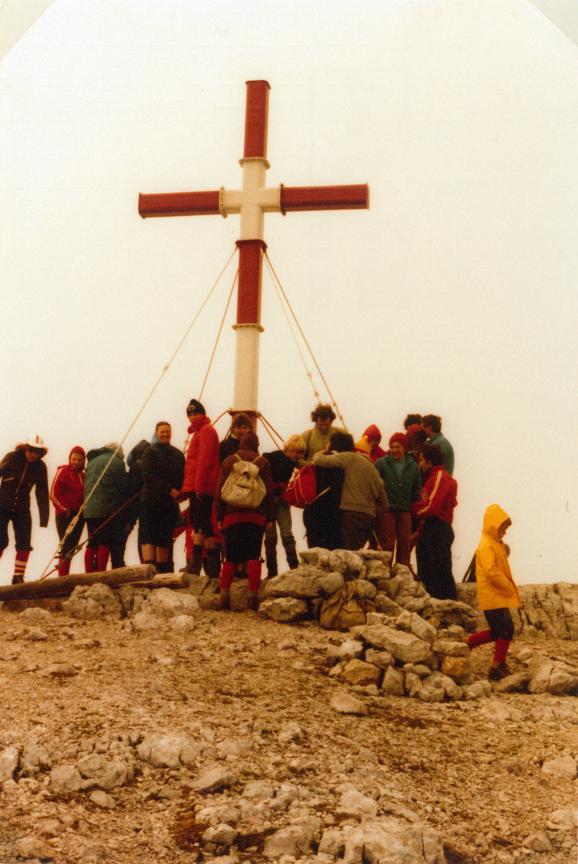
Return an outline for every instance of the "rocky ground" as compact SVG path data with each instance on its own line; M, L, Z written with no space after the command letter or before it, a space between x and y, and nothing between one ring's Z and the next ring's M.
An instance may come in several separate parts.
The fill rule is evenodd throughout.
M578 748L578 701L576 696L501 692L495 685L485 698L435 703L385 694L376 688L351 687L332 673L328 656L349 634L323 631L310 621L285 625L251 613L226 613L196 608L196 601L139 630L127 619L78 620L53 607L0 609L0 864L26 860L74 864L208 861L229 864L239 861L326 864L510 864L514 862L566 864L576 857L575 809ZM517 650L558 658L578 666L578 641L520 638ZM471 655L475 676L484 678L491 650L483 647ZM514 672L523 666L513 657Z

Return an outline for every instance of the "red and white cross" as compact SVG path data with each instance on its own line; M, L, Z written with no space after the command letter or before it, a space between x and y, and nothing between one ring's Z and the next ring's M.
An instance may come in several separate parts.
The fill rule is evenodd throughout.
M233 409L254 415L258 413L259 339L263 328L260 323L261 307L262 259L266 246L263 238L265 213L313 210L364 209L369 208L369 189L367 184L311 187L266 187L266 170L270 167L267 158L268 103L270 85L266 80L246 81L246 103L244 153L240 162L243 172L242 189L139 195L139 214L144 218L189 215L219 215L240 214L241 237L236 243L239 250L239 276L237 302L235 379Z

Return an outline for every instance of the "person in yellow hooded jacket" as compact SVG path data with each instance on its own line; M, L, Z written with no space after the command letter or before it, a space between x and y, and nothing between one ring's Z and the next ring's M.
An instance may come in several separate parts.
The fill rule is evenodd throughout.
M494 655L489 672L489 680L500 680L511 673L505 661L514 630L510 609L521 607L520 596L512 576L508 560L508 548L502 539L512 523L507 513L498 504L493 504L485 509L481 539L477 548L475 557L476 587L479 607L488 622L489 628L471 635L468 639L470 649L494 641L495 645Z

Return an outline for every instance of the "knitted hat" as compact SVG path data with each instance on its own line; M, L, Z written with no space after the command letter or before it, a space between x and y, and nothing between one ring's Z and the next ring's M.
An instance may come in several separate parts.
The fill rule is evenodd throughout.
M188 415L193 414L198 414L205 415L206 413L205 409L201 402L193 398L192 398L189 403L186 410Z
M389 446L391 447L393 443L397 443L401 445L405 451L407 448L407 441L406 434L400 432L396 432L390 437L389 442Z
M409 446L412 440L416 433L424 431L422 424L412 424L406 429L406 434L407 446Z

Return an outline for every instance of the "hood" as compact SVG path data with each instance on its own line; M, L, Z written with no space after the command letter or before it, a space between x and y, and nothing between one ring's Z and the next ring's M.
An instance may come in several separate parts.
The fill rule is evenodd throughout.
M82 456L83 460L83 464L79 470L84 470L84 465L86 461L86 454L84 449L79 445L75 445L71 450L69 454L68 463L70 466L70 459L73 454L78 454Z
M355 450L365 455L371 454L372 444L368 437L364 434L360 440L355 443Z
M492 504L487 507L484 514L483 525L483 532L487 534L497 541L498 529L505 521L510 521L509 515L497 504Z
M363 433L363 437L365 437L369 440L371 444L380 444L382 436L380 429L374 424L372 424L366 428Z
M97 448L88 451L87 456L87 461L90 461L96 457L103 454L108 453L110 456L117 449L118 445L113 443ZM115 455L122 460L124 459L124 455L121 447Z
M128 455L127 459L127 463L130 467L141 459L143 454L147 450L150 445L145 439L141 439L132 449Z
M192 417L190 424L188 428L188 433L191 434L197 432L206 425L211 423L210 419L206 415L202 414L197 414Z

